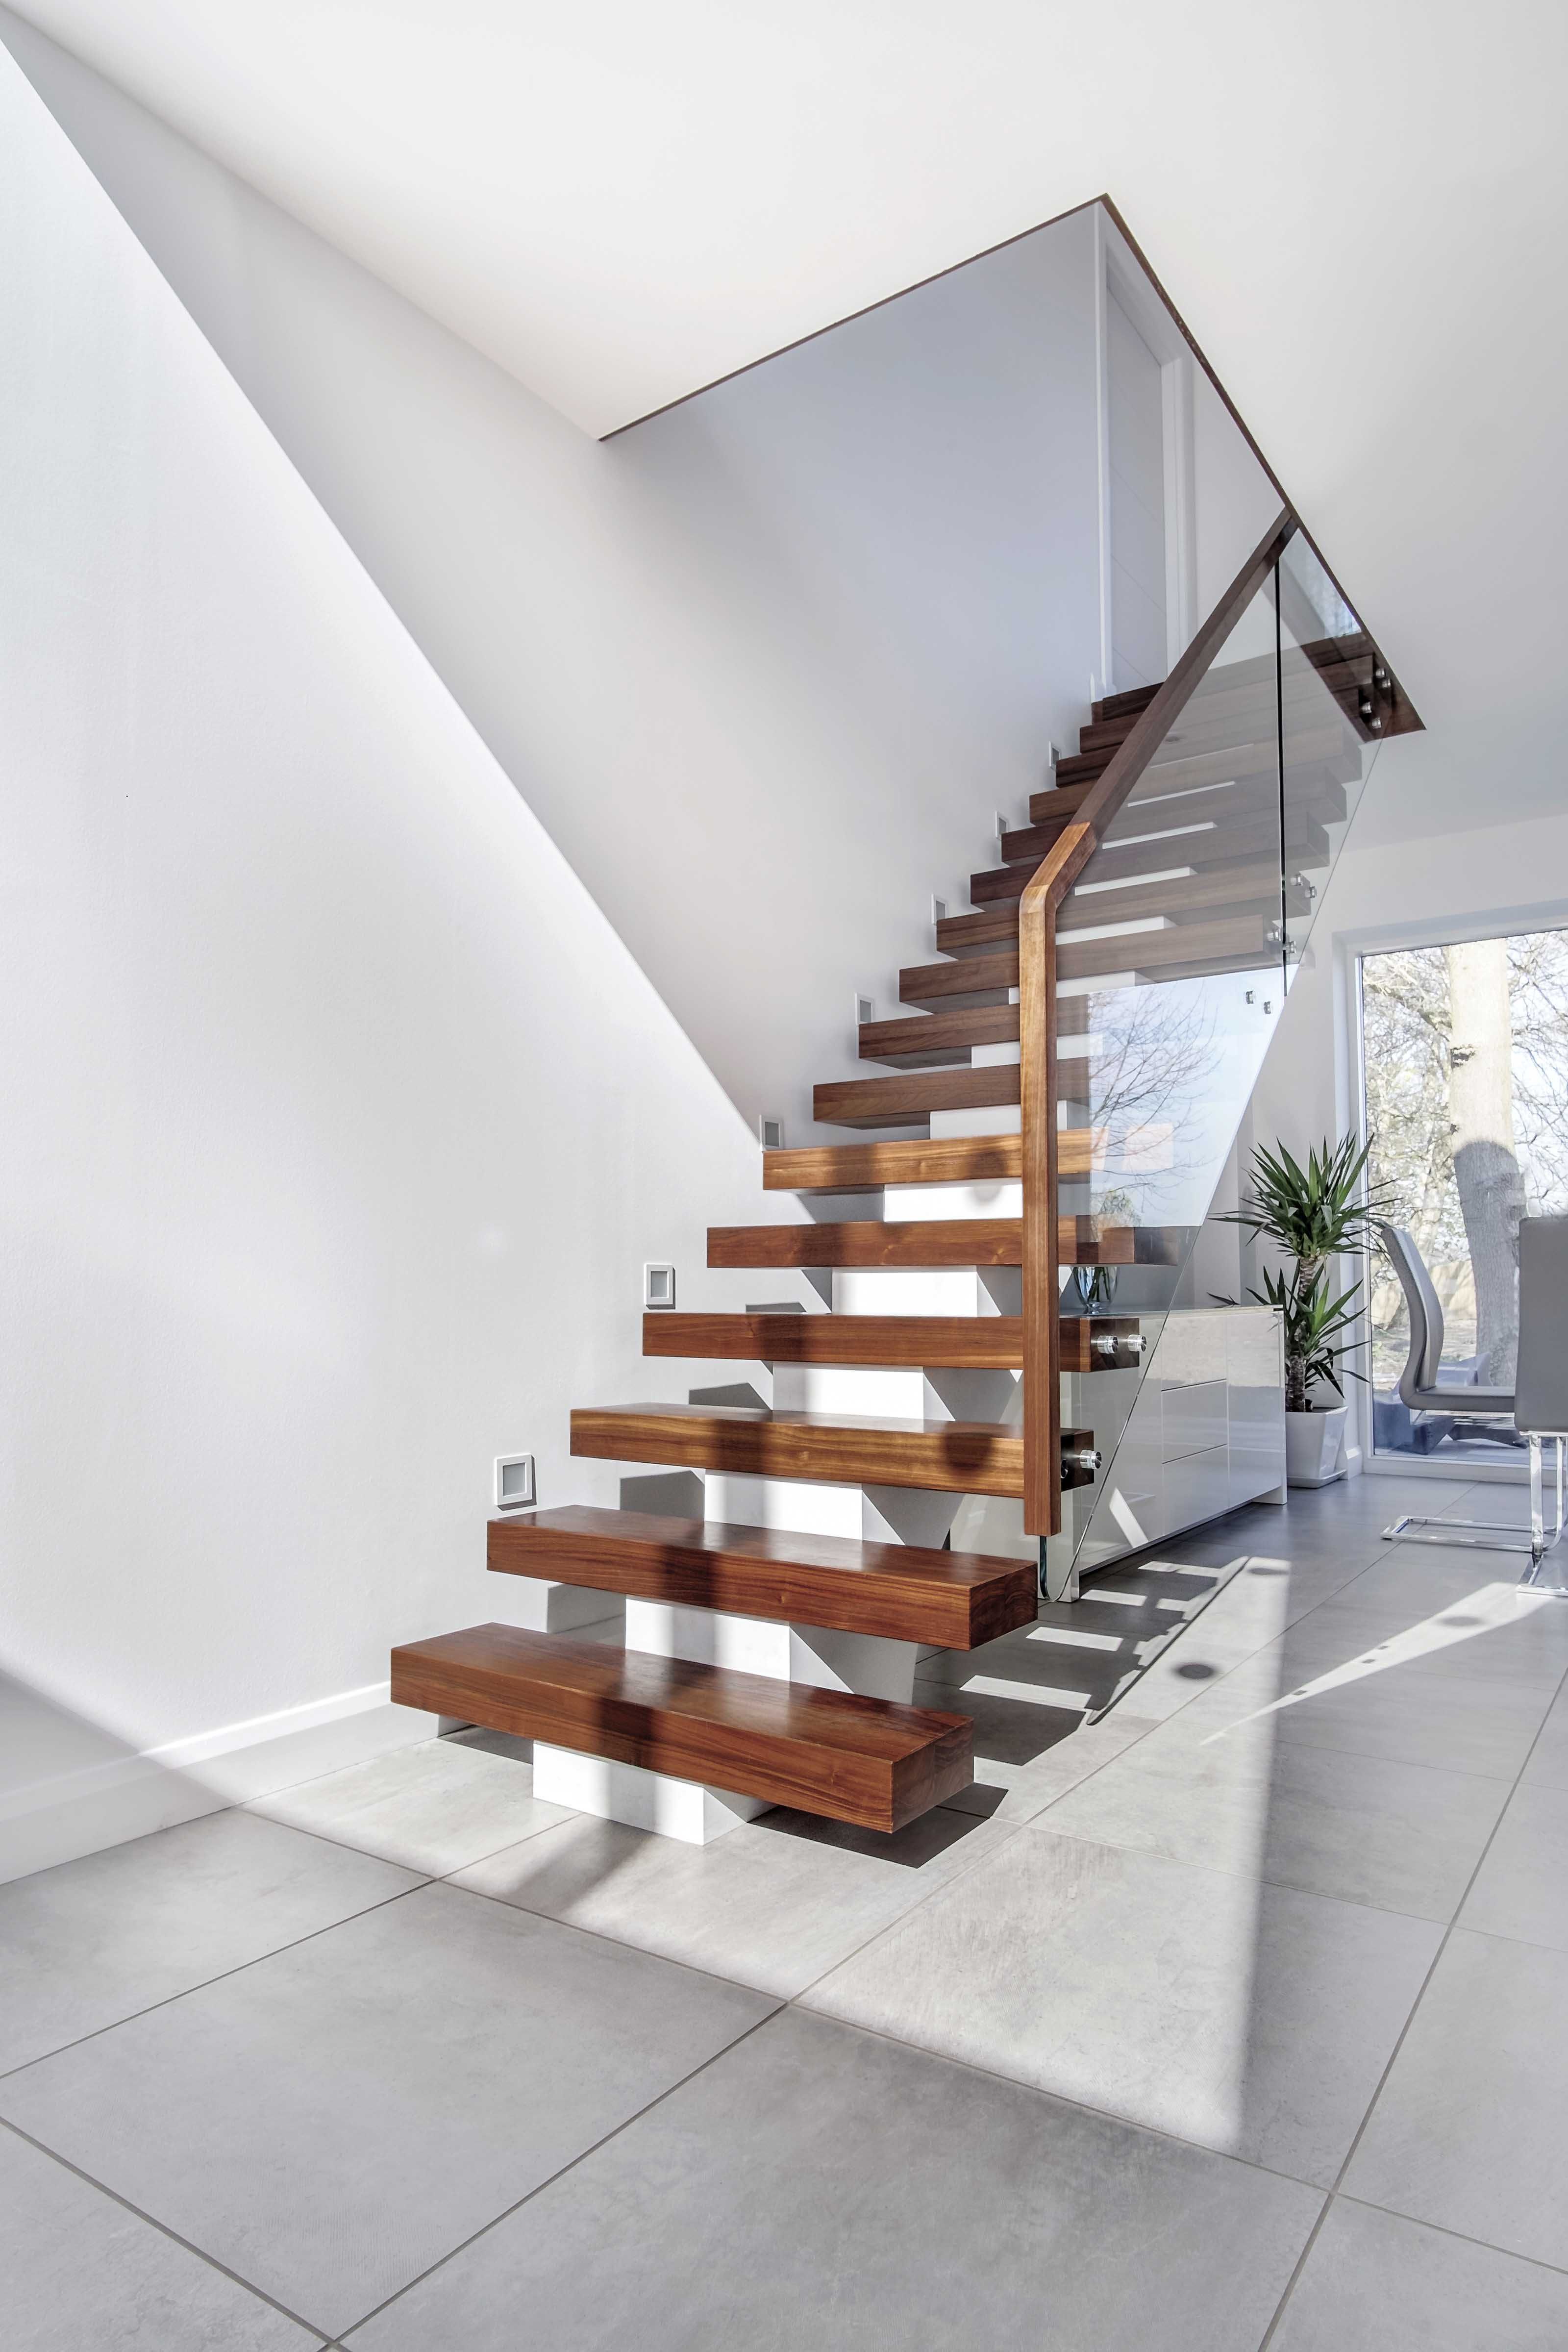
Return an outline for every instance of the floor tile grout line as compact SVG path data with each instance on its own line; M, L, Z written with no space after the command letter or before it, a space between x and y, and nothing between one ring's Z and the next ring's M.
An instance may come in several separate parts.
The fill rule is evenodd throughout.
M129 2024L261 1965L415 1895L440 1882L425 1877L413 1886L407 1887L243 1961L98 2027L0 2073L0 2098L4 2084L33 2067L43 2064ZM0 2107L0 2121L6 2120Z
M1521 2252L1512 2248L1504 2248L1442 2223L1420 2219L1368 2198L1354 2196L1343 2189L1333 2192L1333 2201L1376 2212L1417 2229L1427 2230L1467 2245L1541 2269L1552 2276L1568 2278L1568 2264L1553 2263L1542 2257Z
M1261 1886L1369 1913L1377 1917L1396 1918L1441 1929L1450 1923L1444 1918L1422 1912L1397 1909L1360 1897L1333 1894L1288 1879L1270 1877L1258 1870L1248 1871L1215 1862L1197 1862L1157 1847L1122 1844L1103 1831L1089 1836L1051 1826L1043 1815L1018 1827L1023 1831L1041 1831L1054 1837L1070 1839L1074 1845L1099 1846L1110 1853L1135 1855L1168 1864L1175 1867L1207 1873L1245 1885Z
M931 1901L956 1887L994 1857L1025 1826L1019 1823L998 1824L1000 1839L969 1859L963 1866L931 1885L894 1918L882 1924L786 1999L787 2005L794 2006L804 2001L827 1978L857 1958L885 1937L901 1928ZM968 1815L983 1827L993 1825L983 1817Z
M1273 2316L1258 2347L1258 2352L1268 2352L1327 2215L1337 2200L1377 2106L1453 1936L1461 1913L1472 1891L1544 1729L1546 1720L1568 1683L1568 1670L1560 1677L1551 1704L1515 1779L1460 1895L1365 2107L1319 2219L1297 2262ZM1426 2227L1414 2214L1398 2217Z
M804 2011L804 2014L825 2021L846 2030L865 2033L909 2050L915 2054L935 2058L940 2063L964 2065L967 2071L1022 2091L1027 2095L1056 2101L1059 2104L1102 2118L1117 2126L1118 2127L1134 2130L1159 2138L1168 2139L1175 2145L1190 2147L1208 2156L1218 2156L1222 2160L1244 2164L1249 2169L1294 2181L1325 2195L1324 2208L1316 2223L1297 2268L1298 2275L1302 2262L1303 2263L1325 2215L1335 2197L1340 2193L1339 2183L1343 2180L1406 2035L1402 2032L1394 2054L1391 2056L1388 2067L1385 2069L1369 2104L1365 2117L1339 2175L1333 2190L1322 2192L1317 2182L1300 2182L1298 2176L1274 2172L1273 2168L1255 2164L1237 2156L1229 2155L1228 2152L1207 2147L1202 2143L1185 2140L1180 2136L1144 2124L1135 2123L1128 2117L1116 2115L1113 2112L1089 2105L1087 2103L1074 2100L1059 2092L1042 2091L1036 2086L991 2069L977 2066L972 2061L953 2057L945 2053L928 2050L921 2043L906 2042L900 2036L881 2032L878 2029L831 2017L831 2013L819 2011ZM581 2151L567 2164L458 2246L450 2250L435 2264L429 2266L429 2269L420 2274L421 2279L440 2267L466 2245L473 2243L474 2238L482 2235L539 2192L544 2188L549 2186L737 2046L782 2013L784 2010L802 2001L823 1979L821 1976L800 1990L800 1993L780 2000L778 1996L762 1993L756 1987L742 1986L738 1979L724 1978L716 1969L705 1969L679 1961L665 1961L665 1964L686 1967L692 1973L706 1977L709 1980L736 1984L739 1989L758 1993L758 1997L772 1999L776 2005L733 2041L716 2052L687 2075L625 2118L590 2147ZM409 1895L421 1892L431 1885L445 1885L464 1869L476 1867L479 1862L489 1858L489 1854L476 1857L473 1861L456 1865L449 1874L429 1872L415 1873L419 1884L402 1888L382 1901L365 1906L361 1910L347 1914L344 1917L329 1923L320 1928L291 1940L289 1943L276 1948L275 1950L258 1955L254 1958L236 1965L235 1969L220 1971L216 1976L200 1980L197 1984L185 1988L179 1993L169 1996L165 2000L151 2004L144 2010L133 2011L126 2018L116 2020L112 2024L96 2030L92 2034L80 2036L75 2042L60 2045L59 2051L42 2053L41 2057L23 2062L21 2066L8 2070L8 2075L0 2080L8 2079L9 2074L24 2072L28 2066L43 2063L45 2058L63 2053L64 2051L81 2046L84 2042L99 2037L102 2033L112 2032L117 2026L133 2021L138 2017L150 2014L205 1987L225 1980L227 1977L246 1972L248 1969L261 1965L265 1960L279 1957L286 1951L298 1948L302 1944L316 1940L320 1935L331 1934L338 1927L352 1924L352 1920L366 1916L375 1910L386 1908ZM190 2243L154 2217L144 2213L116 2191L98 2180L93 2176L43 2144L15 2124L1 2116L7 2130L27 2144L34 2146L50 2160L73 2173L113 2201L145 2221L163 2235L194 2254L211 2268L230 2278L246 2291L269 2305L287 2317L320 2337L320 2331L314 2324L303 2319L237 2273L233 2272L200 2248ZM865 1942L832 1964L834 1969L855 1958L872 1943L877 1941L880 1936L894 1928L936 1895L959 1884L989 1858L989 1854L977 1854L972 1862L950 1876L941 1880L938 1884L934 1885L926 1894L922 1895L884 1929L876 1930ZM1160 1721L1150 1725L1113 1758L1105 1759L1105 1763L1093 1768L1092 1771L1084 1775L1085 1782L1105 1769L1107 1764L1119 1760L1121 1757L1141 1745L1153 1730L1161 1728L1166 1723L1173 1721L1185 1710L1180 1708ZM307 1828L302 1828L298 1823L277 1822L275 1825L293 1829L298 1834L318 1837L319 1842L335 1846L339 1850L363 1853L367 1851L363 1847L349 1846L343 1840ZM1288 1622L1281 1631L1281 1633L1270 1638L1277 1640L1311 1615L1315 1610L1327 1605L1346 1587L1336 1587L1336 1594L1326 1595L1302 1612L1300 1616ZM1259 1654L1270 1644L1263 1642L1257 1650L1249 1653L1247 1658L1239 1659L1205 1688L1215 1687ZM1500 1826L1500 1813L1460 1899L1461 1909ZM369 2320L386 2306L387 2302L394 2301L420 2281L413 2280L404 2288L399 2288L396 2294L377 2306L352 2324L355 2330L367 2324ZM1536 1738L1510 1787L1511 1798L1520 1786L1547 1717L1543 1716ZM1210 1601L1182 1630L1180 1633L1158 1653L1160 1657L1166 1657L1184 1633L1192 1631L1199 1619L1212 1604ZM1016 1834L1019 1829L1030 1826L1048 1826L1042 1820L1022 1823L998 1824L1005 1832L1003 1842ZM1265 2336L1264 2344L1269 2343L1293 2286L1294 2277L1287 2288L1274 2321L1270 2325L1269 2336ZM507 1846L528 1843L533 1836L544 1833L543 1830L527 1832L522 1839L508 1839L504 1845L493 1850L497 1853L507 1850ZM1457 1923L1457 1913L1447 1927L1437 1955L1434 1958L1434 1970L1449 1937L1453 1927ZM1414 2004L1406 2028L1406 2032L1430 1980L1430 1970ZM552 1925L573 1927L577 1924L553 1917L550 1914L539 1913L531 1915ZM620 1937L597 1937L597 1939L616 1945L617 1948L641 1950L642 1947L627 1947ZM1568 1680L1568 1675L1563 1676L1553 1690L1545 1713L1548 1714L1560 1693L1564 1680ZM485 1896L483 1899L497 1901L511 1910L526 1907L507 1902L504 1897ZM1231 1578L1212 1599L1218 1600L1238 1580L1237 1577ZM454 1888L453 1891L460 1893L481 1893L483 1891L472 1888ZM1357 1576L1366 1572L1364 1570L1354 1571L1351 1577L1346 1580L1349 1583L1356 1580ZM597 1935L597 1931L578 1927L576 1932ZM251 1805L244 1804L231 1810L252 1811ZM664 1959L664 1955L646 1954L645 1957ZM990 1845L989 1853L999 1851L998 1845ZM1324 1897L1320 1899L1343 1901L1343 1897ZM558 1822L544 1825L545 1829L560 1826ZM265 1819L273 1818L263 1813L253 1816ZM1375 1558L1383 1557L1381 1550L1368 1567L1375 1564ZM1194 1691L1194 1698L1201 1696L1201 1691ZM1554 2267L1549 2264L1539 2265L1549 2270ZM1466 2241L1484 2245L1484 2241ZM1300 1890L1308 1894L1315 1893L1315 1890ZM832 1969L823 1971L823 1976L832 1973ZM1050 1806L1042 1808L1042 1813L1050 1811ZM315 1776L320 1779L331 1777L330 1775ZM1130 1685L1129 1695L1137 1685ZM384 1856L374 1856L375 1859L385 1860ZM1350 2202L1365 2201L1347 2199ZM1378 1908L1373 1906L1362 1906L1367 1908ZM1520 2259L1532 2260L1531 2257L1520 2257ZM1395 1916L1418 1916L1404 1914ZM1449 2232L1452 2235L1461 2235L1456 2232ZM1061 1834L1059 1831L1051 1834ZM398 1865L400 1867L407 1868L407 1865ZM978 1817L983 1822L986 1817ZM1421 2225L1421 2226L1435 2226L1440 2225Z
M323 2330L256 2284L112 2188L12 2120L0 2116L0 2127L139 2220L265 2305L268 2305L322 2342L326 2341Z
M463 2240L373 2307L358 2316L340 2335L345 2338L353 2335L527 2205L748 2040L783 2013L788 2004L776 1999L772 2009L617 2124Z
M1160 2126L1136 2123L1124 2116L987 2068L970 2060L930 2049L884 2031L817 2011L804 2010L800 2013L815 2024L874 2040L939 2065L949 2065L1023 2095L1093 2117L1097 2121L1301 2188L1327 2200L1331 2193L1316 2183L1179 2136ZM542 2193L747 2042L797 2007L796 2000L779 2000L768 2013L583 2150L377 2305L356 2319L342 2334L347 2339Z
M1186 2137L1164 2126L1145 2123L1058 2090L1049 2089L951 2052L936 2050L886 2029L819 2009L802 2009L800 2013L813 2021L865 2036L939 2064L957 2067L971 2074L1024 2095L1084 2115L1120 2129L1183 2148L1209 2159L1291 2183L1325 2199L1333 2193L1323 2184ZM781 2010L796 2009L798 2001L781 2003Z

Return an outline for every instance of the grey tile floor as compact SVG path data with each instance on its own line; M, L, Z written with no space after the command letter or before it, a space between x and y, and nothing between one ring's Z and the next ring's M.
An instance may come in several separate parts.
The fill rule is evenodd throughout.
M524 1749L478 1733L435 1742L0 1887L0 2262L6 2352L351 2349L355 2352L581 2352L636 2339L654 2352L1073 2346L1076 2352L1506 2352L1568 2344L1568 1603L1519 1596L1511 1555L1384 1546L1380 1528L1428 1490L1373 1477L1228 1519L1163 1553L1174 1574L1246 1563L1109 1716L1081 1728L1060 1696L1071 1640L982 1663L987 1688L927 1690L975 1717L977 1787L892 1840L775 1812L699 1851L536 1801ZM1441 1490L1440 1506L1478 1514L1495 1497ZM1067 1630L1116 1622L1107 1599Z

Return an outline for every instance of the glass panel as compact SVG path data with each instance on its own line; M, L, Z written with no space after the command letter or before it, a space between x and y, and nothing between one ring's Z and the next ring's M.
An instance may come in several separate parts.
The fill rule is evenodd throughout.
M1160 1532L1166 1486L1174 1482L1199 1502L1188 1517L1228 1508L1225 1330L1217 1318L1178 1315L1166 1338L1192 1363L1218 1346L1217 1373L1189 1380L1195 1408L1179 1473L1164 1459L1172 1439L1139 1404L1168 1309L1212 1305L1211 1286L1239 1287L1239 1251L1195 1251L1283 1002L1278 632L1272 581L1249 604L1105 835L1058 916L1060 1211L1087 1220L1085 1256L1124 1261L1067 1273L1061 1311L1137 1317L1144 1354L1064 1381L1064 1424L1092 1427L1104 1461L1097 1484L1067 1496L1063 1539L1083 1566Z
M1361 964L1365 1130L1373 1137L1372 1179L1387 1191L1389 1220L1410 1232L1437 1292L1445 1328L1437 1385L1455 1390L1453 1412L1410 1412L1397 1395L1410 1332L1401 1287L1381 1255L1369 1266L1375 1450L1411 1457L1509 1463L1519 1458L1512 1432L1464 1419L1464 1389L1511 1387L1518 1328L1517 1230L1521 1214L1568 1214L1568 931L1549 930L1365 956Z
M1281 641L1281 726L1285 880L1282 911L1291 961L1298 961L1333 862L1360 799L1380 744L1386 698L1378 680L1387 678L1371 641L1305 540L1298 534L1288 545L1278 569Z

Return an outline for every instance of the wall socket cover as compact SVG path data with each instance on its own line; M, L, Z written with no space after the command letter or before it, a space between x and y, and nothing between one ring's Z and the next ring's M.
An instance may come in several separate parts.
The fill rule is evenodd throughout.
M513 1456L497 1457L495 1461L495 1506L498 1511L533 1507L535 1501L535 1460L530 1453Z
M675 1269L674 1265L647 1263L644 1266L643 1307L647 1309L672 1309L675 1303Z

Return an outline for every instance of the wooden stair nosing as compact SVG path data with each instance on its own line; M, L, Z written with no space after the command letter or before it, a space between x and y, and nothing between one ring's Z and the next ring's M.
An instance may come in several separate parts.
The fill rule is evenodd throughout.
M1019 1217L827 1223L707 1229L707 1262L709 1268L830 1268L1017 1266L1021 1264L1022 1227ZM1100 1225L1092 1215L1067 1215L1058 1219L1058 1258L1062 1265L1124 1265L1170 1262L1157 1254L1156 1239L1165 1229Z
M736 1475L832 1484L873 1485L1019 1498L1022 1494L1022 1429L1004 1423L796 1412L734 1406L697 1406L666 1402L572 1410L570 1451L577 1457L643 1462Z
M503 1731L890 1833L971 1783L973 1728L967 1717L903 1706L859 1696L497 1625L483 1625L399 1647L391 1654L393 1703L456 1717Z
M487 1566L494 1571L546 1579L646 1600L967 1651L1035 1620L1038 1574L1033 1563L1012 1559L608 1509L570 1507L493 1519L487 1528Z

